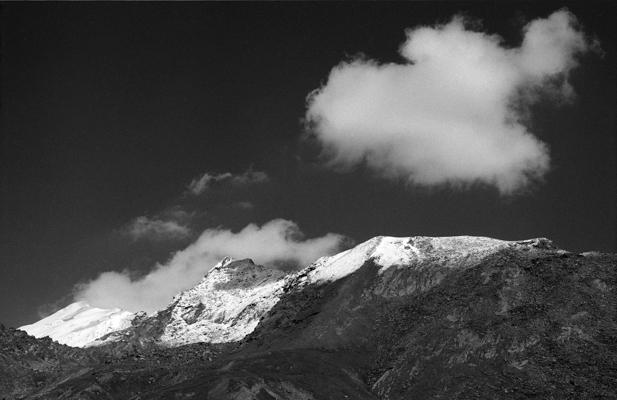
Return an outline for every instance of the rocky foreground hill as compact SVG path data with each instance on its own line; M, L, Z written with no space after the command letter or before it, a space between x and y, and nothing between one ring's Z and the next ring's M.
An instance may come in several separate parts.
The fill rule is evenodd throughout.
M547 239L512 242L473 237L431 238L423 237L401 238L378 237L335 256L322 258L300 272L289 274L245 260L224 260L195 287L177 295L168 307L153 315L134 315L129 327L110 331L83 348L65 346L46 338L36 339L21 331L3 327L0 331L0 399L423 399L584 399L617 398L617 255L594 253L576 254L554 248Z

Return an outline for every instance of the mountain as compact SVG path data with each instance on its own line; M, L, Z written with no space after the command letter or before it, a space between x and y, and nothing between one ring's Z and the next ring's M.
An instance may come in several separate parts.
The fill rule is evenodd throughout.
M614 398L617 385L617 255L592 253L577 254L558 249L546 238L514 242L479 237L411 238L377 237L335 256L321 258L303 270L288 274L244 260L224 260L193 288L177 295L166 309L152 316L135 315L130 327L103 335L98 345L81 349L64 346L52 361L65 357L81 364L51 373L36 386L26 381L3 389L9 398L124 398L156 399L179 398L240 399L318 399L555 398ZM10 343L23 341L33 348L39 346L36 339L22 336ZM20 358L8 357L8 366Z
M283 285L296 278L294 274L286 274L278 269L257 265L250 259L236 260L226 257L220 262L194 287L175 296L168 307L151 316L141 313L137 315L120 309L104 309L92 307L84 302L77 302L35 323L19 328L36 337L49 337L63 344L79 347L98 345L131 337L152 341L171 346L200 342L217 343L238 341L254 330L258 322L281 298ZM461 236L440 238L411 238L377 237L367 241L354 248L331 257L322 257L299 276L307 277L301 284L334 281L342 278L360 268L367 260L372 259L384 270L392 266L415 265L428 258L434 265L438 259L452 267L475 262L490 253L507 246L508 242L486 238Z
M217 343L238 341L253 331L259 321L279 300L285 283L295 277L276 269L254 264L253 260L234 260L228 257L218 264L194 287L175 296L169 306L152 316L138 315L118 309L104 309L92 307L84 302L76 302L40 321L19 328L36 337L49 337L63 344L79 347L92 346L133 337L172 346L201 342ZM484 256L508 245L505 241L478 237L410 238L376 237L354 248L331 257L324 257L318 260L301 275L308 279L302 283L332 281L342 278L358 269L369 259L375 260L384 270L392 266L414 265L429 257L434 265L438 259L452 267L458 264L472 263Z

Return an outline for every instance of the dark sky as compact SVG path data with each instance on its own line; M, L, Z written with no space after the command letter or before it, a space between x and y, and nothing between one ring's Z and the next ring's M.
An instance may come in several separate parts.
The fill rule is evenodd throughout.
M309 237L337 231L359 242L376 235L479 235L511 240L543 236L572 251L593 250L616 251L616 211L615 108L616 100L615 7L613 3L451 2L443 3L180 3L82 3L1 3L1 156L0 321L13 327L39 319L39 313L69 301L73 286L106 270L132 269L143 272L192 240L144 244L122 238L117 231L138 215L153 215L175 204L191 179L207 171L240 173L250 168L267 172L272 177L270 184L241 195L255 204L253 210L235 210L222 204L233 200L223 195L193 207L208 209L202 226L224 226L237 230L250 222L262 223L278 217L296 221ZM380 179L364 169L339 174L315 164L314 150L301 140L307 94L324 83L332 66L358 53L383 61L401 61L397 51L407 27L448 21L456 12L482 19L485 31L499 34L511 45L519 45L521 25L532 19L545 16L566 5L587 32L599 40L604 54L586 54L570 79L577 96L573 104L557 106L540 102L533 108L532 131L550 147L551 167L543 182L518 195L505 197L489 186L464 190L416 187Z

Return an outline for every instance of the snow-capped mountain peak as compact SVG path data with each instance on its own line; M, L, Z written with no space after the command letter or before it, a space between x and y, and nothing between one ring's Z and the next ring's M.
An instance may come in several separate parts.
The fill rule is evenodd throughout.
M94 307L83 301L78 301L35 323L20 327L20 329L37 338L48 336L59 343L77 347L83 347L92 343L98 338L112 332L128 328L135 314L117 308L113 309L105 309Z

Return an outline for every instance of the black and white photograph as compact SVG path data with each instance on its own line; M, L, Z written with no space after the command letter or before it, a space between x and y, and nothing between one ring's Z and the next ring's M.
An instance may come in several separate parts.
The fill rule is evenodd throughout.
M617 3L612 1L439 1L0 1L0 400L310 400L617 399Z

